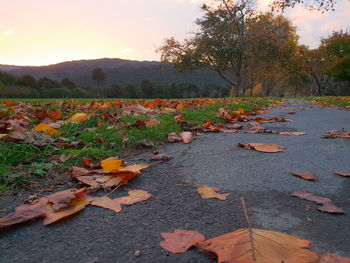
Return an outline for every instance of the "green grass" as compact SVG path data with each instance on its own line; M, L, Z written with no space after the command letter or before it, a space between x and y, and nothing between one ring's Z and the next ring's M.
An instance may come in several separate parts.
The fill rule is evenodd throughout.
M311 97L303 98L303 99L311 101L314 101L318 103L322 103L329 104L341 107L346 107L350 106L350 96L341 96L337 97L333 96L327 96L323 97Z

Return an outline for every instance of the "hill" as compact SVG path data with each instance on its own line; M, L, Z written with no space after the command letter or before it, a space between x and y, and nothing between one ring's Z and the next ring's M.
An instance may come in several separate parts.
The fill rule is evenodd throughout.
M197 70L193 72L185 73L178 73L172 65L155 61L137 61L114 58L102 58L104 59L70 61L46 66L22 66L0 65L0 70L10 73L17 76L30 75L38 79L43 77L47 77L54 80L60 80L64 78L68 78L78 85L87 86L94 86L95 82L91 78L91 73L94 68L102 68L106 75L105 85L129 83L140 83L142 80L147 79L153 82L164 83L191 83L200 86L211 85L228 86L225 82L213 72L206 70Z

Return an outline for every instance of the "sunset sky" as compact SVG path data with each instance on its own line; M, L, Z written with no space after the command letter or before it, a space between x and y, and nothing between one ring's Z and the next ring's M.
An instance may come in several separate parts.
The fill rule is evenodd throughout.
M90 59L107 57L140 60L160 60L160 55L154 50L161 45L164 39L173 36L177 39L181 40L189 36L195 29L194 23L195 19L201 16L200 4L209 0L88 0L0 0L0 64L21 65L45 65L69 60ZM350 30L350 1L342 0L336 4L336 11L323 14L307 11L300 6L289 10L285 13L297 27L300 38L299 43L307 45L312 48L316 48L321 37L325 37L334 30ZM259 4L261 11L266 8L268 0L260 0Z

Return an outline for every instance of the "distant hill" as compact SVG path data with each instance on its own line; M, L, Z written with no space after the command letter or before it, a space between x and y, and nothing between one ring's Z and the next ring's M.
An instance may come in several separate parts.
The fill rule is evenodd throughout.
M129 83L140 83L142 80L147 79L153 82L164 83L192 83L199 86L212 85L227 86L227 83L222 80L216 73L206 70L198 70L190 73L178 73L172 65L154 61L136 61L113 58L102 58L104 59L87 60L71 61L45 66L22 66L0 65L0 71L5 71L17 76L26 75L31 75L37 79L44 77L59 81L64 78L68 78L78 85L85 86L94 86L95 82L91 78L91 73L94 68L102 68L106 75L105 85Z

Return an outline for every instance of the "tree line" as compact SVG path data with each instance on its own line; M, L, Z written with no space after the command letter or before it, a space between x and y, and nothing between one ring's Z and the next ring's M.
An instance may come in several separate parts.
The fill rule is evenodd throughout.
M194 84L159 83L155 83L148 80L144 80L140 83L136 84L115 84L108 86L102 84L105 80L105 76L102 69L96 69L91 72L91 77L96 82L96 86L79 86L69 79L65 78L60 81L56 81L45 77L38 80L29 75L17 77L9 73L0 71L0 97L7 98L96 98L180 98L203 97L228 97L231 87L227 86L222 87L209 85L204 87L200 87Z
M214 6L202 5L203 16L195 21L199 29L189 38L181 42L171 37L165 40L164 44L158 50L161 54L162 61L171 63L180 71L185 71L204 68L214 71L231 86L231 95L239 96L246 95L274 96L285 95L291 96L320 95L350 95L350 32L339 31L333 32L329 37L322 39L318 48L312 49L298 43L298 36L295 28L290 21L282 15L276 15L270 12L262 13L257 11L255 3L248 0L221 0L219 5Z

